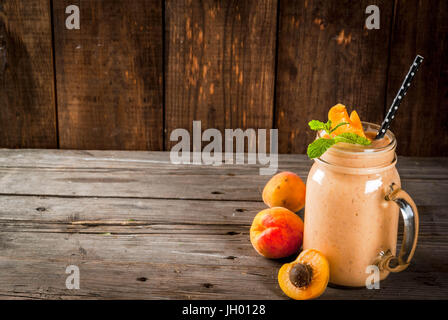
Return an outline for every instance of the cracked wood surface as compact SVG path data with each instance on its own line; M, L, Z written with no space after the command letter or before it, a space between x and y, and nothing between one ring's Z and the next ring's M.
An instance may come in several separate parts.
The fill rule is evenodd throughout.
M285 299L276 280L279 267L288 259L278 261L265 259L255 253L249 241L249 227L256 213L266 207L261 200L261 190L269 177L258 175L259 165L225 166L171 165L168 153L158 152L40 150L16 150L0 149L0 299L115 299ZM398 163L403 186L414 198L419 208L421 221L419 243L413 263L405 272L393 274L381 284L381 290L345 290L328 288L321 299L427 299L448 297L448 270L446 263L448 256L448 201L446 194L448 183L448 158L414 158L400 157ZM305 179L311 163L304 155L279 155L280 170L292 170ZM80 269L80 290L65 289L65 267L76 264Z

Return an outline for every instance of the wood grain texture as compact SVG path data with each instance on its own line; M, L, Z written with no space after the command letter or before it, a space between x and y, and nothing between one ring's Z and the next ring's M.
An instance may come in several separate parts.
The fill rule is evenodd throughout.
M167 173L179 175L191 173L191 169L198 168L194 175L212 175L218 173L231 176L236 175L248 174L253 175L258 174L259 164L239 166L233 165L224 165L215 167L203 165L180 165L172 166L169 152L145 152L78 150L54 150L22 149L19 153L14 150L0 149L0 168L23 169L41 168L45 169L82 169L107 168L111 170L127 169L138 170L155 170L159 173L165 174ZM448 159L444 157L407 157L399 156L397 164L401 177L409 180L413 179L420 180L433 180L448 179ZM304 155L297 155L279 154L279 170L292 170L305 177L313 162Z
M163 137L162 16L162 4L160 0L96 1L85 0L75 1L59 0L54 2L54 25L60 142L60 148L89 149L163 150ZM81 21L79 30L68 30L65 26L65 7L71 4L79 4Z
M76 203L64 201L61 207L48 212L49 216L62 210L64 221L33 222L21 221L8 222L7 208L2 209L0 240L2 247L1 271L0 282L0 294L5 295L52 299L58 298L132 299L285 299L278 285L276 275L283 261L263 259L255 253L248 239L248 231L253 214L240 214L246 221L240 226L217 226L204 224L189 226L166 221L157 225L89 227L73 228L67 215L71 208L78 207ZM446 247L446 238L434 234L446 232L448 226L445 220L438 220L438 225L430 224L434 216L423 210L422 226L430 225L421 232L420 243L412 264L406 272L392 275L381 284L381 290L340 290L328 288L321 299L446 299L448 283L447 269L444 263L448 254ZM65 267L73 264L79 266L81 274L81 290L65 290ZM126 199L118 209L115 204L108 208L115 212L119 210L122 218L132 217L135 212L131 203ZM109 218L102 209L95 208L104 221ZM158 211L158 216L168 216L173 212L169 210ZM35 210L31 203L30 215L46 215ZM209 213L199 211L189 212L189 216ZM221 212L220 201L214 204L217 212ZM438 208L446 213L447 207Z
M57 148L57 142L53 66L51 34L51 25L50 4L49 0L37 0L23 1L8 0L0 2L0 147L19 148Z
M169 154L157 152L36 150L0 150L0 297L7 299L23 298L38 299L285 299L276 279L278 270L286 260L279 261L264 259L256 254L249 241L249 228L255 214L266 206L256 197L265 181L258 176L258 166L174 166L169 163ZM320 299L446 299L448 292L448 269L445 262L448 257L448 203L445 199L445 191L448 186L448 158L413 158L401 157L398 164L403 183L414 198L420 211L420 228L419 243L412 263L406 272L390 275L386 281L381 282L381 290L342 290L328 288ZM306 176L310 163L305 156L281 155L279 166ZM81 290L66 290L65 285L65 267L75 264L80 268ZM238 185L244 185L238 194L211 199L208 191L215 189L229 190ZM175 176L189 180L189 186L169 182ZM138 199L139 191L142 187L152 191ZM75 189L85 191L71 196L65 196ZM136 176L147 177L146 185ZM254 196L251 201L245 201L246 194ZM44 171L51 174L51 179L41 175ZM183 200L194 194L197 199ZM169 188L161 188L162 183L168 183ZM209 190L200 189L206 182ZM147 195L164 197L155 200ZM56 194L50 195L46 193L49 189ZM176 193L178 198L167 199ZM11 188L12 180L17 188Z
M13 156L13 151L4 150L0 152L6 160L0 162L0 194L9 195L36 195L57 196L66 198L75 197L126 197L138 199L166 199L244 201L261 201L262 188L271 177L259 175L259 165L242 166L226 165L216 167L193 165L185 165L173 166L170 162L168 153L143 153L137 158L131 153L85 151L61 153L56 157L32 157L28 164L19 164L24 161ZM448 181L444 179L448 174L446 168L448 166L446 158L439 159L439 164L431 170L432 159L426 166L428 160L420 159L416 162L404 159L406 169L401 169L401 157L398 166L403 186L419 205L430 205L436 202L442 205L448 205L448 198L435 194L428 194L428 190L447 190ZM280 158L279 170L286 170L295 172L305 180L312 162L302 155L292 155ZM51 158L58 164L50 165ZM38 153L34 151L27 156ZM24 179L27 183L23 184Z
M278 66L276 86L276 126L279 130L279 149L281 153L304 153L309 142L314 139L314 134L306 125L311 119L326 120L329 108L338 103L346 105L350 111L356 108L362 120L377 123L382 121L384 111L389 37L393 8L393 1L313 1L309 0L297 1L285 1L280 1L280 16L278 46ZM364 21L368 16L365 12L367 5L379 5L381 21L379 30L366 30Z
M259 1L188 1L166 0L166 108L166 145L168 149L174 144L169 139L171 131L177 128L185 128L191 131L193 120L201 120L203 129L215 128L224 133L224 128L272 128L273 114L277 0Z
M400 154L420 156L448 156L448 2L443 0L419 1L404 1L398 0L391 47L390 66L388 85L388 107L392 102L415 56L419 54L425 58L394 120L391 125L391 129L397 137L398 141L397 149Z

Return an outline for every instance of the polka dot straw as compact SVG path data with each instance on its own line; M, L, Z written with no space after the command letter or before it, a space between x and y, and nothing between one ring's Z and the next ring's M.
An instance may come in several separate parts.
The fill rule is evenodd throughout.
M383 138L389 127L391 122L394 118L399 106L409 87L419 67L423 60L423 56L417 55L412 65L411 65L410 69L403 82L400 89L395 97L391 106L387 113L385 118L377 134L375 139L379 139Z

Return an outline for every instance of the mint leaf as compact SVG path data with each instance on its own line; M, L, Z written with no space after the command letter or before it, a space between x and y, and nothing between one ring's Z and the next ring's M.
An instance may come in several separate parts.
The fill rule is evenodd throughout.
M323 154L332 146L337 143L341 142L366 146L371 144L370 140L366 138L350 132L346 132L336 136L332 138L321 138L317 139L310 144L307 149L307 153L310 159L313 159L319 157ZM341 126L350 124L346 122L342 122L336 125L333 129L331 127L332 123L330 119L326 123L316 120L311 120L308 124L311 129L316 131L320 131L324 130L326 133L330 134L332 133Z
M347 122L341 122L332 129L331 129L329 133L331 134L333 132L340 127L340 126L350 124Z
M331 129L331 120L329 120L325 123L322 122L317 120L311 120L308 124L311 129L315 131L319 131L324 130L328 133L330 133Z
M329 149L327 148L329 148L336 143L335 139L318 138L309 145L307 149L307 153L310 159L313 159L319 157Z
M335 143L342 142L354 144L358 144L366 146L371 144L371 141L366 138L365 138L354 133L346 132L347 133L343 133L335 137L334 140L337 142Z
M316 120L311 120L308 124L311 129L315 131L325 130L326 128L326 124L320 121Z
M332 123L331 119L330 121L329 119L325 125L325 131L329 134L330 134Z

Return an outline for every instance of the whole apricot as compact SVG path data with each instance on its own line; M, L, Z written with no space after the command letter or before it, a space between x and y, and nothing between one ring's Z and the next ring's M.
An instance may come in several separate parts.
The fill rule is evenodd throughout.
M270 207L283 207L295 212L296 212L303 208L305 204L305 200L306 186L299 176L291 172L282 172L273 176L268 182L263 189L262 198L265 204Z
M254 219L250 231L250 239L253 246L259 254L265 257L274 259L286 257L298 252L302 244L304 225L302 219L290 210L280 207L273 207L275 208L266 209L258 213Z
M290 263L285 264L279 269L278 280L281 289L290 298L298 300L305 300L319 297L325 290L328 284L330 274L328 261L322 253L314 249L309 249L302 251L295 261Z

